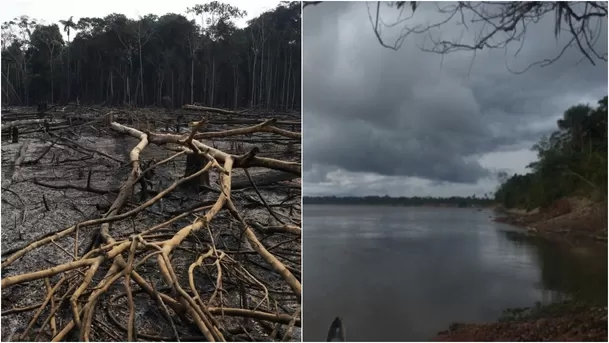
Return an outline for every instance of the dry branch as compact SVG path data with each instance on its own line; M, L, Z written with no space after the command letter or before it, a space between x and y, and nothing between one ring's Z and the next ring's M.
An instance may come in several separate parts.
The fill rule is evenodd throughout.
M185 105L181 108L188 110L203 111L222 114L230 115L231 114L239 114L239 112L237 112L221 109L208 107L193 105Z
M144 132L115 121L109 127L117 133L136 138L138 142L129 152L130 171L119 189L113 189L113 194L91 186L91 168L85 186L78 186L74 183L52 184L29 178L30 184L55 189L70 189L116 196L104 216L85 220L41 236L18 248L8 249L10 254L1 264L3 300L18 303L3 297L13 289L43 282L43 297L36 306L23 306L4 311L2 315L24 315L34 310L19 338L39 340L47 336L53 341L73 339L75 333L81 342L104 336L131 340L150 339L191 340L224 341L236 334L245 333L249 339L253 339L250 327L245 332L231 317L247 318L289 325L284 339L291 338L293 326L300 326L298 304L280 314L270 304L271 294L293 293L292 299L300 301L302 286L293 273L300 274L299 266L295 268L293 259L279 253L290 243L300 243L300 237L274 244L268 249L263 245L235 205L238 199L247 199L250 195L233 197L233 174L244 168L264 168L272 170L261 175L281 174L280 181L300 177L301 163L258 156L260 149L255 147L243 155L233 155L197 139L215 139L263 132L298 138L300 134L270 126L277 120L267 120L251 127L194 134L201 124L189 134L179 135L164 133ZM151 198L133 205L137 185L145 182L153 169L166 168L179 157L193 153L204 155L209 162L201 169L164 186ZM197 206L179 210L163 210L162 203L181 193L182 185L209 170L219 175L220 190L214 201L199 201ZM142 328L139 321L141 296L146 296L150 304L160 312L168 330L163 334L153 334ZM25 269L18 262L43 253L47 247L59 248L62 258L50 266ZM156 163L142 163L142 153L157 146L178 147L179 152ZM235 300L239 296L233 285L241 284L255 301L241 309ZM116 161L121 160L97 149L86 148L76 141L54 134L50 134L74 146ZM232 247L227 241L237 240L244 236L250 247L246 259L232 257L243 256L241 249ZM239 223L235 228L218 214L226 210ZM98 314L99 307L105 307L110 323L105 323ZM285 223L283 232L301 232L295 225ZM151 225L151 212L166 218ZM110 302L102 300L116 293L117 288L123 290L122 297L113 296ZM277 276L267 280L260 277L269 271ZM45 149L37 162L55 146L55 142ZM145 229L135 229L136 220L146 224ZM91 244L83 251L82 245L88 237ZM130 232L125 230L131 220L134 227ZM154 206L161 206L161 211L151 210ZM265 199L257 189L258 198ZM22 160L27 148L22 148ZM298 217L289 222L300 222ZM195 219L185 223L189 217Z

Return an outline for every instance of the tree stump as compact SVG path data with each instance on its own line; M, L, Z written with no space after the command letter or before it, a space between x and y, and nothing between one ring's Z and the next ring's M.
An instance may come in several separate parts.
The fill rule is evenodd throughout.
M165 109L165 113L170 113L173 108L172 98L166 95L164 96L163 96L161 100L163 108Z
M142 162L141 169L142 172L146 171L142 176L139 182L141 187L140 200L142 202L146 201L148 194L148 187L152 188L153 184L152 178L154 177L155 173L154 168L153 170L145 171L152 166L156 164L156 160L154 158L146 162Z
M286 150L286 154L293 154L295 151L294 143L293 141L289 141L287 144Z
M112 112L111 112L107 114L106 114L103 121L105 126L110 126L111 124L114 120L114 116ZM129 118L131 118L130 116Z
M18 143L18 129L17 127L14 127L11 129L12 143Z
M45 102L39 102L37 105L37 111L40 115L41 114L45 112L46 112L47 108L47 103Z
M184 116L181 112L177 114L176 121L176 133L180 133L180 128L181 128L183 123L185 120ZM188 125L183 125L186 126Z
M188 154L187 157L186 166L184 174L184 177L187 177L203 169L208 162L207 158L201 155L193 154ZM198 191L204 188L210 188L210 181L209 170L196 178L185 183L185 187Z

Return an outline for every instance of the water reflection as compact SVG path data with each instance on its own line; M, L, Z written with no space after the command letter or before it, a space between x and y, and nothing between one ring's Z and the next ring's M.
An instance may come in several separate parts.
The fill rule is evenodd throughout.
M501 233L511 242L519 246L531 247L538 265L540 266L543 288L563 293L575 299L600 302L602 305L607 303L607 249L606 245L592 244L574 246L566 242L555 241L551 242L537 236L530 236L514 230L505 230Z
M497 320L504 308L530 306L538 302L558 301L575 288L591 297L598 297L600 287L607 290L606 265L606 249L602 258L594 253L582 254L580 262L576 262L564 251L551 244L544 244L521 235L505 224L492 222L489 218L490 212L464 209L326 206L306 205L305 209L304 242L304 259L306 294L304 298L304 340L324 340L328 325L338 315L342 316L349 332L349 340L381 340L385 341L408 340L428 340L437 332L446 328L453 322L480 322ZM605 262L604 277L601 271L600 260Z

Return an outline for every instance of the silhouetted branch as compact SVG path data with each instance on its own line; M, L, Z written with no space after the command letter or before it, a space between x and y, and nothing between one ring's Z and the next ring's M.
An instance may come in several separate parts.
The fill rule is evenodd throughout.
M441 19L423 24L409 25L408 20L413 19L417 6L417 2L410 2L412 11L408 17L403 16L406 6L404 1L386 3L390 7L395 7L399 12L398 18L390 23L385 23L380 16L381 5L378 1L374 11L368 6L369 19L378 40L382 46L394 50L399 50L407 36L424 34L431 42L431 46L418 46L422 51L438 53L442 55L458 51L474 51L488 49L506 48L513 42L520 42L515 55L520 52L529 25L538 23L545 15L555 14L555 28L554 33L556 37L565 32L572 37L554 57L534 62L521 71L511 71L515 73L522 73L534 66L546 66L560 59L568 48L576 47L593 66L599 61L607 61L607 52L600 53L595 46L602 33L603 22L607 15L607 2L601 2L464 2L436 4L436 12L441 15ZM448 41L432 34L434 29L440 29L454 19L458 20L456 25L462 25L469 31L468 22L477 27L471 42L465 42L462 37ZM382 29L398 26L402 26L399 37L389 44L382 36ZM562 28L565 23L568 28Z

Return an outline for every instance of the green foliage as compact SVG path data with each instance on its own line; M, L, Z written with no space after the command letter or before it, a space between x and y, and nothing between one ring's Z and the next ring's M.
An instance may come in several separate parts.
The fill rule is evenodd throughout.
M501 185L495 195L495 199L508 208L515 207L530 209L547 206L561 197L575 195L606 198L607 194L607 96L598 102L597 108L581 104L569 108L557 122L558 129L548 137L542 137L540 141L532 147L537 152L538 160L529 165L531 172L524 175L514 175L509 178L503 177Z
M26 16L2 24L2 103L31 105L39 101L57 103L79 99L81 103L105 103L111 105L147 106L159 105L163 96L170 95L174 106L190 103L200 103L206 106L232 108L254 106L280 110L290 110L300 105L300 7L298 2L286 2L250 21L249 26L239 29L233 21L246 16L245 12L234 6L215 1L186 9L186 13L196 16L194 21L180 14L148 15L134 20L116 12L101 18L81 18L75 23L72 16L56 24L42 25ZM68 39L63 41L62 30ZM254 57L254 47L259 50Z

